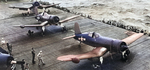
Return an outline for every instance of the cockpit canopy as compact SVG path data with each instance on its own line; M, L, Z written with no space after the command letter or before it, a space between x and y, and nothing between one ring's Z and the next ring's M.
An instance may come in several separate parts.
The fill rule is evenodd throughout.
M89 32L88 35L89 36L93 38L97 38L101 36L99 35L101 34L93 32Z

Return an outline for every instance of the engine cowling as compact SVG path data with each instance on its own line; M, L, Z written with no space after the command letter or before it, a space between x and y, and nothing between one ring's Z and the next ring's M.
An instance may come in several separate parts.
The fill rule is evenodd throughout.
M15 59L14 58L8 54L6 54L0 53L0 66L6 65L8 65L6 66L11 65L11 61Z
M36 1L37 2L33 2L32 5L35 6L40 6L40 3Z
M59 18L58 16L50 16L48 20L50 24L51 23L54 24L58 23L60 19Z

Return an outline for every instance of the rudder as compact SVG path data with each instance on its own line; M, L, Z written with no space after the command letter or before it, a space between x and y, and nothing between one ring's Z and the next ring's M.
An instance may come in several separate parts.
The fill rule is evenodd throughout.
M80 27L79 29L79 24L77 22L74 24L74 28L75 34L81 34Z

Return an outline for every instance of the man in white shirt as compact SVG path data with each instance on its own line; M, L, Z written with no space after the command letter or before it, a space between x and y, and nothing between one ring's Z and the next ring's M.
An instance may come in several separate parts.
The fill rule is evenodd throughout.
M42 51L40 51L37 56L38 58L38 65L40 65L42 63L44 66L45 64L42 57L43 56Z
M7 42L3 37L1 40L1 44L3 49L6 48L6 44Z

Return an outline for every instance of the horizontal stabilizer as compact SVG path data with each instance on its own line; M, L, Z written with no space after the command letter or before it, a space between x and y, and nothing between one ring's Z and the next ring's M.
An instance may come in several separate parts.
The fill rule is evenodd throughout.
M46 5L41 5L43 6L39 7L40 9L45 8L54 7L52 6L59 5L61 3L56 3L58 4Z

